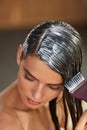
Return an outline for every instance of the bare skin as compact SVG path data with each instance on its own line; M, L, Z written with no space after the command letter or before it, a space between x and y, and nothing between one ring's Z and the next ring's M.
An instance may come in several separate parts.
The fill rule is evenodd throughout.
M86 110L81 117L79 121L76 126L75 130L87 130L87 110Z
M36 130L34 129L41 130L54 130L54 126L51 119L49 109L45 104L51 100L55 98L60 95L63 90L63 80L60 74L57 73L52 70L42 61L37 57L35 56L27 56L26 59L22 60L21 61L22 46L20 45L18 50L17 57L17 62L19 66L18 77L17 75L17 80L4 90L0 95L0 130Z

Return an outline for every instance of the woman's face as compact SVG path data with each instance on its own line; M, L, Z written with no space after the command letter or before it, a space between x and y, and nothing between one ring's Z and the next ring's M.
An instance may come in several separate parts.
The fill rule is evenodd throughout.
M46 64L37 57L35 56L27 56L26 59L25 59L21 61L20 59L19 64L18 81L18 88L21 98L23 101L23 102L27 107L32 108L34 109L39 107L44 104L57 97L63 89L63 80L60 74L59 74L55 72L51 69L49 68L47 64Z

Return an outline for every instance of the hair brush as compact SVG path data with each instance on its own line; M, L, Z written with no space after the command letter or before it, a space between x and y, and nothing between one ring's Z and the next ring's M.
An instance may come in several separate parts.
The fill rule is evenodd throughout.
M80 71L79 73L78 73L72 78L67 82L65 83L65 87L68 89L70 94L76 98L77 98L81 100L85 100L87 103L87 81L84 77Z

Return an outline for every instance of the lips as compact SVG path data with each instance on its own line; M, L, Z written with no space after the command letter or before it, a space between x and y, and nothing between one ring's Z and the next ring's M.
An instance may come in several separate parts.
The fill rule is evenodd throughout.
M41 102L37 102L27 97L27 100L29 104L34 105L39 105L40 103Z

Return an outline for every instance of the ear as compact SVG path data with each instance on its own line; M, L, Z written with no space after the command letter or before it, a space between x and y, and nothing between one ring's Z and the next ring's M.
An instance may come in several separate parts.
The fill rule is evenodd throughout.
M18 46L17 57L17 64L20 65L21 61L21 57L23 48L21 44Z

